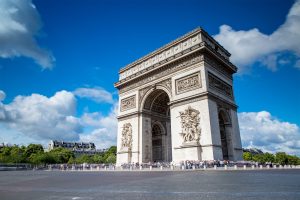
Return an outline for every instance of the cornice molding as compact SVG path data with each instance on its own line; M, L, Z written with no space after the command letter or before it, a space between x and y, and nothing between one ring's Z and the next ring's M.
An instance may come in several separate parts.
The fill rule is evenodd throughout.
M115 88L122 83L135 78L141 74L147 73L155 68L161 67L163 64L183 55L200 47L206 48L217 57L229 65L230 69L236 72L236 67L229 61L230 53L202 29L198 28L162 47L145 56L126 66L119 71L120 76L119 78L119 82L115 83Z

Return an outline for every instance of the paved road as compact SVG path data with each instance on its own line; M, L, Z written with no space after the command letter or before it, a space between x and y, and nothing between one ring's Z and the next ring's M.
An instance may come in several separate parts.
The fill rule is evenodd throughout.
M83 172L35 171L0 172L0 199L3 200L9 199L14 200L28 199L33 200L91 200L98 199L121 200L125 199L132 200L167 199L174 200L185 199L183 200L214 199L222 200L225 199L249 199L253 200L266 199L300 199L300 169L288 170L289 169L280 170L276 170L221 171L181 171L133 172Z

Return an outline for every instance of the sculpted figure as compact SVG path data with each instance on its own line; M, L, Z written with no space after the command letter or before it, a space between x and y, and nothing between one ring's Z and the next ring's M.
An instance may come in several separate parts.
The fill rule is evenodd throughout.
M128 150L131 150L132 144L132 125L130 123L126 123L123 125L122 134L122 139L121 148L128 148Z
M185 111L181 112L179 112L181 120L182 133L181 134L183 138L183 142L190 142L194 141L199 142L200 136L200 130L199 126L200 120L199 114L201 113L199 111L194 109L189 106Z

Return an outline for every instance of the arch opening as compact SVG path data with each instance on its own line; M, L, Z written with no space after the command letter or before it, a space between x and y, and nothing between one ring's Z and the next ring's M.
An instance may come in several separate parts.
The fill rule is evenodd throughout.
M218 115L219 119L219 125L220 133L221 143L223 158L223 160L229 160L229 151L228 146L229 148L228 141L228 134L226 129L226 125L228 125L229 121L228 122L228 117L224 111L220 111Z
M142 160L145 162L168 162L172 161L171 135L171 131L170 112L169 104L170 100L168 94L164 90L158 89L154 89L146 98L142 110L148 123L149 123L148 130L146 128L143 132L152 134L147 138L147 135L145 134L146 139L143 145L147 148L147 154L151 154L150 156L146 155L147 159Z

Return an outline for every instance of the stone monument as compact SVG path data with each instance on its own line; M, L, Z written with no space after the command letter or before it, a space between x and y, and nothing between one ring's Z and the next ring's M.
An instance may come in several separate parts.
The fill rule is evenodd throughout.
M119 80L115 85L119 92L118 134L117 149L117 165L124 163L171 162L179 162L185 160L242 160L242 149L237 114L237 106L234 99L233 88L233 75L238 68L229 61L230 53L225 49L202 29L198 28L172 42L122 68L119 73Z

